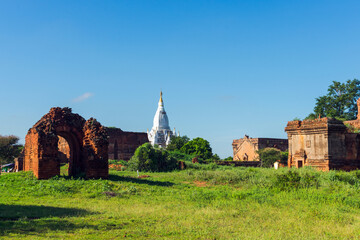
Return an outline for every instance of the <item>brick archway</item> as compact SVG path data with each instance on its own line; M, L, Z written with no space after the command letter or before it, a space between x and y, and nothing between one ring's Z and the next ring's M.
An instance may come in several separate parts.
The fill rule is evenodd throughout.
M47 179L60 174L60 159L58 158L59 152L58 148L59 136L65 139L69 146L69 151L70 155L69 162L69 175L72 176L83 174L88 178L108 178L108 136L104 127L95 119L91 118L87 121L79 115L72 113L71 108L51 108L49 113L45 115L29 130L25 140L24 171L33 171L35 176L40 179Z

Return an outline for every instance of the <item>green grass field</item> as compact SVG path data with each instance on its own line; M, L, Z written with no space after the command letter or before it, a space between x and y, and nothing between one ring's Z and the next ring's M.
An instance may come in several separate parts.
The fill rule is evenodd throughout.
M348 173L331 171L327 173L318 172L311 169L294 170L290 172L286 169L239 168L207 166L199 169L191 169L166 173L139 173L151 177L137 178L136 172L124 171L110 171L110 180L77 180L59 177L49 180L37 180L28 172L4 174L0 178L0 239L186 239L360 239L360 170Z

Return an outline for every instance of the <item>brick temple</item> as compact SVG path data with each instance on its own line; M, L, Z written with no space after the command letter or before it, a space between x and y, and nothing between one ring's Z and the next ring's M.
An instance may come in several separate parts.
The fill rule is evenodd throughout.
M285 129L288 135L289 145L289 151L288 166L299 168L305 166L311 166L317 169L326 171L333 169L347 170L358 169L360 168L360 133L353 133L346 125L356 128L360 128L360 117L359 114L356 120L343 122L332 118L319 118L314 120L294 121L289 121ZM360 111L360 98L357 102Z
M233 140L232 146L233 148L233 160L236 161L260 161L258 157L257 151L261 149L268 148L274 148L278 149L282 151L287 151L288 147L288 140L286 139L268 138L252 138L246 135L245 134L244 138Z

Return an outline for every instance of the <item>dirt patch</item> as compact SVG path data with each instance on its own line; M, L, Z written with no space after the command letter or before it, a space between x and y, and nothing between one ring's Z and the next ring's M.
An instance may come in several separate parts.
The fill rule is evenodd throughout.
M208 183L203 181L194 181L193 183L198 187L207 187L208 185Z
M118 164L111 164L110 163L109 168L112 169L119 171L124 171L122 170L126 169L126 167L122 165Z
M149 178L151 176L147 175L142 175L137 178L142 178L140 179L145 178Z

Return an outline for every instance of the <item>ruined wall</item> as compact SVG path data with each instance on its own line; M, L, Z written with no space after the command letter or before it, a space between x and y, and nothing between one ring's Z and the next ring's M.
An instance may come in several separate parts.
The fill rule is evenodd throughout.
M106 128L109 136L109 146L108 151L109 155L109 159L114 159L129 160L133 155L136 149L141 145L149 141L146 133L134 132L125 132L118 128Z
M286 151L288 148L288 141L287 139L265 138L251 138L245 135L245 137L241 139L239 139L233 140L233 160L236 161L259 161L258 155L257 152L259 149L270 148L268 147L275 148L276 148L282 151Z
M258 138L258 147L259 149L268 148L274 148L278 149L282 151L287 151L288 149L288 140L286 139L267 138Z
M345 125L340 121L329 118L321 118L321 119L298 121L289 121L285 130L288 134L289 146L289 156L288 163L289 167L296 167L311 166L320 170L341 169L346 170L358 168L360 163L358 154L359 152L359 135L349 133Z
M78 174L85 173L86 177L102 178L106 178L108 174L107 161L107 151L108 145L106 131L95 119L91 119L87 123L80 115L72 113L71 108L51 108L48 114L44 115L29 131L25 139L24 158L24 171L33 171L35 176L40 179L47 179L60 174L60 162L58 144L59 146L59 137L64 138L68 144L70 152L69 165L69 175L73 176ZM95 160L96 164L88 163ZM95 171L95 166L100 167Z
M86 176L89 178L108 178L108 135L105 127L103 127L100 123L95 120L97 119L90 118L85 124L83 129L84 135L83 143L84 149L84 157L86 160L85 171L86 169Z

